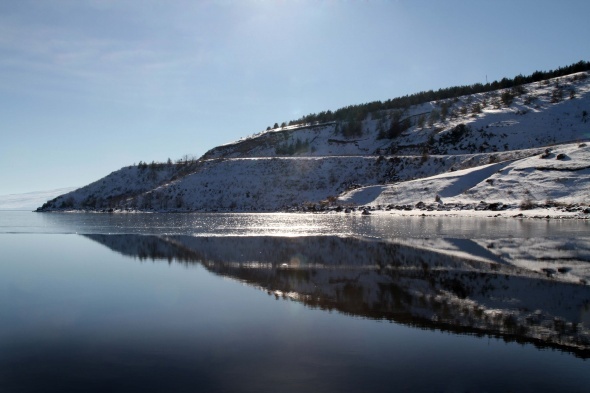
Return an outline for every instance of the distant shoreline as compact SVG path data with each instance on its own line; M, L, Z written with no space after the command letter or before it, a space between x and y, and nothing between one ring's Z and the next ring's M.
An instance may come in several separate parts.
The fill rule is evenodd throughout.
M521 210L517 208L509 208L501 211L468 209L458 210L432 210L416 208L409 210L381 209L367 209L356 207L346 214L344 210L330 209L313 211L295 210L261 211L204 211L158 211L124 210L103 211L99 210L62 210L40 211L35 210L31 212L38 213L79 214L301 214L307 215L311 214L365 216L415 217L458 218L505 218L528 219L561 219L590 220L590 207L578 206L577 210L565 211L555 208L535 208L527 210ZM28 210L0 210L1 211L30 211Z

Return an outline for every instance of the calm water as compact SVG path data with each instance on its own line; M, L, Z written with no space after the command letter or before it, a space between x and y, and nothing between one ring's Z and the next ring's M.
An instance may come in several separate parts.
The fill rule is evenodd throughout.
M263 214L135 214L121 215L0 212L0 392L138 391L285 392L407 391L412 392L587 392L590 385L590 229L586 221L562 221L395 218L371 216Z

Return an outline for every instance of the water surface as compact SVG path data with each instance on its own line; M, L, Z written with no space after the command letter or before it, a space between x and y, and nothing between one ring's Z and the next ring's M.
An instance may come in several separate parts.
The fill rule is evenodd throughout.
M370 217L335 215L245 214L178 214L170 215L42 214L0 211L0 391L298 391L410 391L415 392L586 391L590 383L590 311L589 268L590 254L588 224L580 221L540 221Z

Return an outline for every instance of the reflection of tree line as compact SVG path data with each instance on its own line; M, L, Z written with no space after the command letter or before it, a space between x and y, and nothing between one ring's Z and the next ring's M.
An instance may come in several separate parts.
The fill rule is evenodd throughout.
M462 333L498 335L504 339L566 349L584 357L590 357L590 332L581 315L590 315L590 288L582 285L560 282L538 273L506 265L464 259L404 245L352 238L320 237L283 238L277 237L223 237L211 238L184 236L87 235L91 239L125 255L146 259L176 261L187 265L199 263L215 274L234 278L280 297L295 299L313 308L338 311L346 314L393 321L423 328L431 328ZM563 309L560 304L568 305L569 310Z

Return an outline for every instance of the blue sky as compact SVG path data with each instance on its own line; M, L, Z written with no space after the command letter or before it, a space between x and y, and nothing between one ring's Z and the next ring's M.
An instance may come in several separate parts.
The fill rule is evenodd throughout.
M590 22L590 1L577 1L484 1L391 0L357 1L284 0L280 1L229 1L22 0L0 2L0 195L85 185L121 167L142 161L176 159L186 154L200 156L210 148L258 132L275 123L292 120L306 114L433 89L495 80L590 60Z

